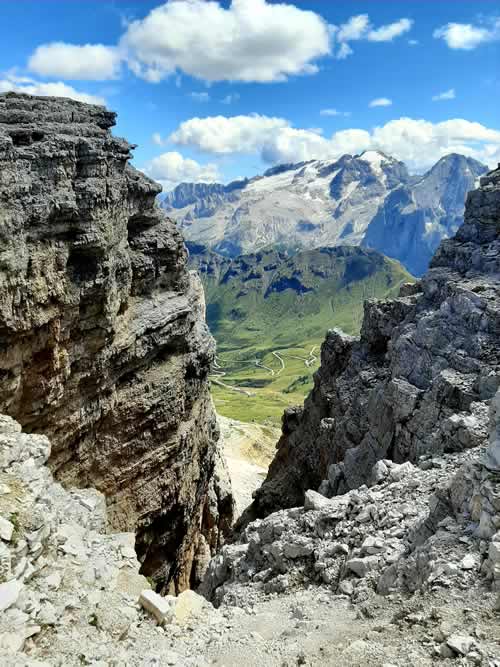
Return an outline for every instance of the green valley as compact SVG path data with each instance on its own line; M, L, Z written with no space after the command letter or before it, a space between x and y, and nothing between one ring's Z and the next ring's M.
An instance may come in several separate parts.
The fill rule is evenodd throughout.
M285 407L302 402L312 385L312 376L319 364L321 344L328 329L338 327L351 334L358 334L365 298L385 298L397 294L402 283L414 280L399 263L371 250L348 246L332 247L309 250L290 255L284 250L269 249L231 259L221 256L200 245L190 244L190 263L200 274L206 293L207 322L217 341L218 355L211 379L213 397L219 414L235 419L277 425Z

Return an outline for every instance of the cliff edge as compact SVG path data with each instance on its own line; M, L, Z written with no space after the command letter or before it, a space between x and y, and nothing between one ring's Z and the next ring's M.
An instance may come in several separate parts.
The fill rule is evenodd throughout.
M111 528L122 531L136 530L136 548L143 572L167 590L181 590L200 581L208 559L220 545L232 519L232 499L218 443L218 428L209 393L207 377L215 346L205 324L203 291L196 277L186 269L186 253L180 233L154 202L161 187L128 164L133 146L110 133L116 115L102 108L65 99L7 93L0 96L0 411L18 420L25 432L42 433L52 441L50 464L54 475L66 485L93 486L106 495Z
M442 242L426 275L417 284L403 286L400 297L394 300L366 302L360 338L353 338L335 330L329 332L322 347L321 366L315 376L315 384L303 407L289 409L284 415L282 433L275 459L248 515L264 516L278 509L303 504L305 490L319 488L324 495L331 497L379 480L374 478L374 465L383 458L399 464L408 461L415 463L422 457L458 452L485 444L488 436L488 406L500 383L500 168L481 179L480 187L468 195L464 223L454 238Z

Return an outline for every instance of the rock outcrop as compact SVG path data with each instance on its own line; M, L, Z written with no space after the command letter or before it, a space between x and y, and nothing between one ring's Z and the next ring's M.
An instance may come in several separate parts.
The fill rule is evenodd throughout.
M43 433L53 442L50 464L56 477L66 485L93 486L106 495L111 526L120 531L136 530L136 546L143 573L170 589L181 590L197 582L210 555L219 545L231 521L232 500L218 446L218 428L208 389L207 377L215 346L204 322L204 294L196 277L186 270L186 254L180 233L154 202L160 187L128 164L133 146L111 134L116 115L102 108L57 98L41 98L9 93L0 96L0 410L19 421L26 432Z
M378 460L388 459L397 463L418 461L421 456L455 452L485 444L488 436L488 404L500 384L500 173L500 168L481 179L481 187L469 194L464 222L455 237L442 243L433 260L429 271L418 284L403 287L400 298L388 302L367 301L360 338L347 337L338 331L330 331L322 347L322 364L315 377L315 386L302 408L289 409L283 418L283 433L266 481L258 492L252 510L261 516L280 508L303 504L306 489L319 487L322 493L330 497L373 482L373 469Z
M142 666L158 664L195 667L207 663L179 655L171 649L173 637L198 615L207 619L214 610L203 598L189 589L177 596L161 597L151 590L148 580L139 573L134 533L110 533L104 496L93 489L65 489L54 480L46 463L51 451L50 441L43 435L22 433L20 425L9 417L0 414L0 664L7 666L48 667L98 664ZM149 612L157 609L146 604L146 600L159 601L165 610L164 631L160 631Z
M432 609L432 595L440 590L449 598L454 598L463 614L465 603L465 590L474 590L473 599L481 600L487 609L499 609L500 597L495 601L500 590L500 477L487 468L482 458L484 447L434 456L423 456L416 467L409 462L397 464L387 459L376 463L372 471L374 483L329 499L311 489L306 492L303 506L278 511L245 527L235 543L226 545L211 562L203 584L203 592L217 604L232 604L316 586L349 598L352 603L360 607L360 616L370 612L370 600L376 610L383 606L380 596L418 593L423 608ZM491 410L491 432L496 433L499 422L494 401ZM490 638L500 647L498 626Z

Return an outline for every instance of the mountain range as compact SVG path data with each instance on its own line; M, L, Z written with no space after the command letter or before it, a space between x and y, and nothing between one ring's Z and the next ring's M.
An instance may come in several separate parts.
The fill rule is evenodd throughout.
M359 245L372 248L400 261L414 275L421 275L427 268L431 257L441 240L454 235L462 221L467 192L477 186L479 177L487 171L487 167L473 159L457 154L447 154L423 175L411 175L403 162L377 151L368 151L356 156L346 155L335 161L315 160L294 164L279 165L268 170L261 176L232 182L228 185L183 183L162 197L161 204L179 224L187 240L204 244L231 258L274 245L297 249L344 245Z

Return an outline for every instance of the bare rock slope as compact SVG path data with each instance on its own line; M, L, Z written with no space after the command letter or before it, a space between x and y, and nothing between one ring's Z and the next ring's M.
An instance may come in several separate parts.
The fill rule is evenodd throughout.
M18 420L26 431L46 434L52 440L51 468L64 484L95 487L106 495L111 526L117 530L136 530L138 553L144 573L178 590L196 582L231 521L232 501L218 445L218 429L208 390L207 376L215 346L204 322L204 298L199 282L186 268L186 254L180 233L154 202L161 187L130 166L131 144L110 134L116 116L103 108L56 98L40 98L9 93L0 96L0 410Z
M322 364L315 377L315 386L302 407L290 409L284 414L283 431L276 457L254 503L253 511L260 516L280 508L303 504L305 490L318 488L329 497L377 481L373 466L384 458L400 464L405 461L417 462L422 456L457 452L486 443L488 405L500 382L500 169L481 179L481 187L468 195L465 220L454 239L443 241L432 262L431 268L418 284L403 287L400 298L388 302L367 301L360 338L351 338L338 331L330 331L322 347Z
M499 488L493 476L471 460L464 465L451 494L459 518L445 517L433 537L406 560L400 550L425 511L428 491L463 459L472 458L472 452L436 459L429 470L394 465L379 486L329 500L309 491L305 507L281 511L248 529L249 542L226 547L212 562L206 584L215 583L228 566L233 578L217 590L218 609L189 589L177 597L156 595L138 572L133 533L109 533L104 497L93 489L62 489L45 465L51 445L44 435L22 433L16 421L0 414L0 663L9 667L76 667L80 665L103 665L199 667L234 665L279 667L302 664L312 667L382 667L390 664L400 667L467 664L494 667L500 666L500 634L493 588L500 586L500 531L490 539L476 539L469 531L482 507L490 520L500 526ZM405 576L412 587L426 581L431 586L415 595L403 595ZM380 579L384 587L395 590L382 598L373 592L373 585ZM490 450L494 453L499 414L493 410L494 430ZM474 505L473 515L463 512L463 500ZM362 505L370 494L369 521ZM379 573L391 561L390 577Z

